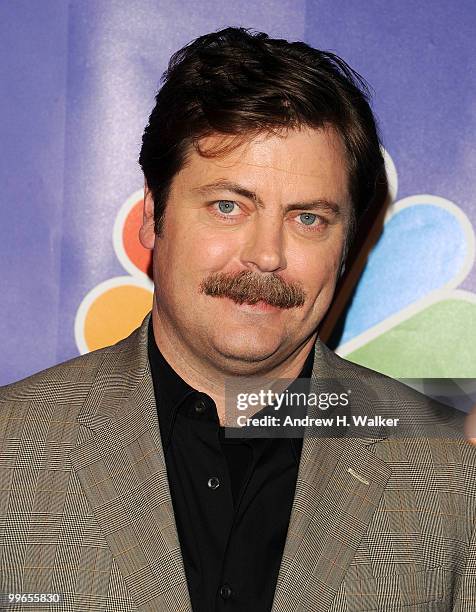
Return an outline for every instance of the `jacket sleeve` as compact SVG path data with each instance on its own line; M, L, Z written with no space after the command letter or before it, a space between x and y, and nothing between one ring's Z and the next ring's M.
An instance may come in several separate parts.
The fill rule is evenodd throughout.
M453 612L476 612L476 517L473 515L472 531L471 538L468 545L468 550L465 564L462 573L458 577L455 587L455 594L453 602Z

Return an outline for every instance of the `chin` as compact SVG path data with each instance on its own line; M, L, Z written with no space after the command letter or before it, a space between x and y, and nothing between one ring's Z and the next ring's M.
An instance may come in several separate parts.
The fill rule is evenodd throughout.
M223 343L223 337L215 345L215 350L229 362L231 360L238 362L243 362L249 364L263 361L270 357L278 350L282 343L278 338L271 343L269 336L266 339L253 337L243 338L237 338L237 342L231 342Z
M269 321L266 317L245 321L240 320L228 322L224 317L221 317L222 324L212 329L208 328L209 332L206 342L218 360L222 357L222 365L236 364L238 368L240 363L250 366L253 362L260 363L272 357L283 350L289 349L290 340L299 341L299 334L290 320L286 326L281 317Z

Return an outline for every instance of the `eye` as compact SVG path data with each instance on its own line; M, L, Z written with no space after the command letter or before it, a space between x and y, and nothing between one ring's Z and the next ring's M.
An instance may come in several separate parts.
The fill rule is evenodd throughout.
M235 216L239 213L239 209L237 205L234 201L224 200L219 200L213 204L218 208L219 212L227 216ZM230 214L235 212L235 215Z
M309 212L303 212L305 213L300 213L293 218L300 230L311 232L322 232L326 229L329 224L328 220L317 214Z
M315 214L311 213L300 213L299 218L304 225L313 225L317 218L319 217Z

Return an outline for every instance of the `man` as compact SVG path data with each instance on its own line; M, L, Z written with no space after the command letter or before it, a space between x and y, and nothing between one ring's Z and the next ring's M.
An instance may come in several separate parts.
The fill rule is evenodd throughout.
M199 38L173 56L144 134L140 162L145 176L144 217L140 235L143 245L152 250L155 291L152 315L129 337L116 345L67 362L2 390L1 521L1 592L15 594L62 594L58 604L5 603L6 609L45 609L85 611L239 611L476 610L475 485L476 451L460 438L461 418L394 381L336 357L318 338L319 323L329 307L357 222L370 202L383 166L375 124L361 80L339 57L297 44L231 28ZM224 427L237 416L228 410L227 393L239 380L258 384L263 378L290 382L310 378L310 391L333 387L357 394L350 412L392 416L405 422L405 436L389 434L390 427L332 427L325 434L306 426L304 439L296 436L252 437ZM276 409L265 403L261 415Z

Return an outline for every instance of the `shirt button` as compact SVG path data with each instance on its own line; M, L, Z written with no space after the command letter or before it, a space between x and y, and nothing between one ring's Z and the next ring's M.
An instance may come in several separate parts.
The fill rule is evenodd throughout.
M206 403L202 400L198 400L195 404L195 412L199 414L203 414L207 409L207 407Z
M232 591L229 585L227 584L225 584L220 587L219 592L220 596L224 599L229 599L232 593Z
M212 489L217 489L219 486L220 482L218 478L216 477L210 477L208 480L208 487Z

